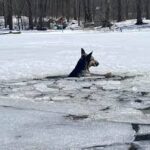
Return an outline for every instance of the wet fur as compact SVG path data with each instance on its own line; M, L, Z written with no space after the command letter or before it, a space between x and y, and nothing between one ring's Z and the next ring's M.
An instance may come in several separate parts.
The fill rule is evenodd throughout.
M69 75L69 77L76 77L89 76L90 74L89 68L92 66L98 66L99 64L94 58L92 55L92 52L88 54L85 53L84 49L81 49L81 57L78 62L74 69L73 70Z

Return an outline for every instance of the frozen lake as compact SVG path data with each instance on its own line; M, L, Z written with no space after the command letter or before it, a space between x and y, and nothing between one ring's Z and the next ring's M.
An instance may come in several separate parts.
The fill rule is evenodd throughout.
M48 32L27 32L17 35L13 34L9 35L1 35L0 38L0 75L0 80L18 79L25 78L35 78L48 76L53 75L68 75L71 71L77 62L80 57L80 49L83 48L88 52L86 53L93 51L93 55L100 63L99 68L93 68L92 72L98 73L107 72L122 72L126 73L127 72L139 74L140 73L150 72L150 58L149 60L150 53L149 48L150 44L149 42L150 36L149 32L125 32L100 33L97 31L74 31L54 32L50 31Z
M27 32L17 35L0 35L0 99L0 150L9 150L64 150L95 150L99 149L110 150L125 150L132 147L143 150L149 150L150 130L150 53L149 49L150 45L149 41L150 37L149 32L127 32L101 33L94 31L67 31L63 32ZM84 78L67 78L67 76L72 70L80 57L80 52L81 46L89 52L93 50L93 56L101 63L98 67L90 69L92 73L96 73L98 75ZM107 77L101 74L111 72L112 76Z

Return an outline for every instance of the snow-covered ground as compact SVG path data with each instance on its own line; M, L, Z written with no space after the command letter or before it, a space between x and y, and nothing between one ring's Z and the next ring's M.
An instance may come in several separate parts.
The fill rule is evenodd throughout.
M115 23L115 25L116 27L121 29L123 32L123 30L127 31L127 30L131 32L131 31L135 31L140 30L138 31L143 30L145 29L148 30L150 29L150 20L144 19L143 18L143 23L145 24L141 25L136 25L137 20L135 19L130 19L132 20L128 20Z
M150 20L144 19L143 20L143 24L141 25L136 25L137 20L135 19L130 19L132 20L127 20L119 22L114 21L113 20L111 29L107 28L102 28L102 26L96 27L95 26L95 30L97 30L103 32L111 32L109 31L114 32L119 32L117 31L122 32L136 32L143 31L147 32L145 31L150 31Z
M79 149L94 150L98 149L111 150L125 150L132 146L140 149L149 150L150 145L148 140L150 140L150 85L150 53L149 49L150 45L150 32L143 31L137 32L121 32L101 33L98 31L56 31L38 32L24 32L20 34L14 34L0 35L0 113L0 150L56 150ZM82 46L88 52L93 51L93 55L100 63L99 67L91 68L91 72L98 75L85 78L67 78L67 76L72 70L80 57L80 50ZM109 78L98 74L102 74L110 72L114 75Z

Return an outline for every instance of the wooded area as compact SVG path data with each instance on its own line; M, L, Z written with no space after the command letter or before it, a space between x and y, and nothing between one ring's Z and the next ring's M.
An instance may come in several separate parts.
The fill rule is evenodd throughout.
M142 18L145 17L146 19L150 19L150 0L0 0L0 16L4 16L5 23L5 27L9 26L9 29L12 30L13 28L13 15L14 17L15 15L18 20L18 25L21 20L22 15L23 16L27 16L29 25L28 27L29 29L33 29L34 27L38 27L39 29L43 29L43 27L47 27L49 22L44 21L46 20L45 18L50 21L50 19L62 17L65 17L68 21L72 19L78 20L79 25L81 20L85 25L89 23L93 23L96 26L101 25L105 27L106 26L110 26L110 22L115 20L119 22L123 20L132 19L137 19L137 23L138 25L143 23Z

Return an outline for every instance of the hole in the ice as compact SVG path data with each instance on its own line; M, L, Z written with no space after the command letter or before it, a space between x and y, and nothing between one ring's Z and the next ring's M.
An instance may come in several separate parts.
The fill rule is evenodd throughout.
M148 140L149 142L150 138L150 134L138 134L135 136L135 140L133 141L147 141Z
M86 115L74 115L70 114L64 117L71 120L83 120L88 118L90 116Z
M140 99L135 100L136 103L142 103L142 100Z
M75 77L71 78L66 75L50 76L45 77L44 79L49 79L47 80L55 79L53 80L66 79L71 80L78 81L78 79L82 79L83 81L86 80L90 81L101 80L116 80L121 81L134 78L138 76L139 75L131 75L133 76L129 75L127 75L121 74L123 75L118 75L112 74L110 71L109 73L103 74L92 74L91 72L91 76L87 77ZM44 80L41 78L36 78L33 80Z

